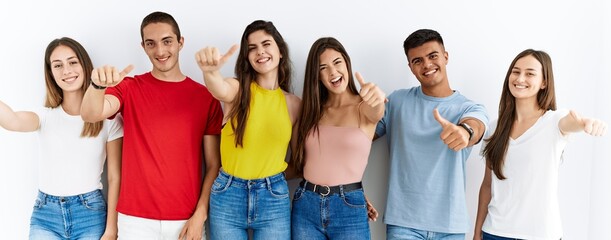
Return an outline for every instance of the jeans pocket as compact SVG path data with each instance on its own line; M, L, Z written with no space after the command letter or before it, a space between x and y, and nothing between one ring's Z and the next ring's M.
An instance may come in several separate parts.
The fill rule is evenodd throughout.
M96 196L88 197L84 198L82 202L85 207L90 210L99 211L106 211L107 205L105 200L102 195L94 195Z
M346 205L351 207L362 208L366 208L366 200L365 202L364 192L361 190L354 190L349 192L345 192L342 197L343 200Z
M216 179L215 179L211 188L211 193L214 194L221 193L225 191L229 188L230 182L230 180L226 177L221 174L219 174Z
M44 207L45 202L39 198L38 197L35 201L34 208L36 209L40 209L43 205Z
M283 178L282 180L271 183L268 186L268 190L273 197L278 198L288 198L289 196L289 190L287 181Z
M295 202L299 200L300 200L304 193L304 191L303 187L299 186L301 187L297 187L297 189L295 191L293 198L293 202Z

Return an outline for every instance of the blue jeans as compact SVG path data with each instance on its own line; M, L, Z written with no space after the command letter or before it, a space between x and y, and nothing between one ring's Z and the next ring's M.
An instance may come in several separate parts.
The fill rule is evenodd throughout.
M96 190L91 192L79 195L63 197L49 195L39 191L30 221L30 228L29 239L48 239L52 240L57 239L94 239L99 240L105 230L107 209L105 200L100 190Z
M519 240L521 239L513 238L508 238L494 235L486 233L487 232L482 232L482 240Z
M296 190L294 195L291 220L292 224L292 239L297 240L339 239L354 240L368 240L371 238L365 199L362 188L346 192L341 189L339 193L330 194L325 196L315 192L307 190L300 186Z
M221 171L213 184L211 191L209 216L210 236L212 240L235 240L248 239L248 230L252 230L253 238L262 240L269 239L290 240L290 206L289 189L283 173L260 179L248 180L238 178Z
M415 229L393 225L387 225L387 239L390 240L465 240L465 234L442 233L438 232L433 232Z

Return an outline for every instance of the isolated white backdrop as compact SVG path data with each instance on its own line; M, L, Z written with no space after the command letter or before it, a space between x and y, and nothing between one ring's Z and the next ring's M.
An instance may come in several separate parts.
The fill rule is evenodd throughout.
M54 38L69 36L81 42L89 52L96 66L107 64L123 67L131 63L137 67L131 74L148 71L152 68L140 45L139 25L144 15L158 10L170 13L177 19L186 42L180 56L182 71L201 83L202 76L194 61L194 52L207 45L217 46L223 51L238 42L245 26L256 19L272 20L288 43L294 67L294 91L301 97L305 62L310 45L319 37L334 36L344 44L353 61L353 69L362 73L366 80L376 83L389 94L395 89L412 87L419 84L408 69L401 44L409 33L421 28L435 29L443 35L449 55L448 73L451 87L486 106L491 117L496 118L501 87L506 70L515 55L526 48L546 50L553 59L559 108L574 108L584 115L599 117L611 124L610 94L611 38L611 5L602 0L574 1L419 1L309 1L116 1L14 1L0 9L0 54L0 99L17 110L33 109L42 105L44 96L43 59L45 46ZM565 234L564 239L572 240L593 239L609 239L608 228L611 224L611 175L611 137L591 138L579 133L565 151L564 163L560 170L560 194L561 213ZM27 239L29 219L37 188L38 153L36 134L10 132L0 129L0 232L2 239ZM386 138L375 141L364 181L367 194L383 215L387 188L388 158ZM480 146L476 146L467 164L467 193L469 213L474 222L479 187L483 174L483 161L477 154ZM373 239L385 239L385 228L381 218L371 225ZM234 57L223 70L224 75L232 76Z

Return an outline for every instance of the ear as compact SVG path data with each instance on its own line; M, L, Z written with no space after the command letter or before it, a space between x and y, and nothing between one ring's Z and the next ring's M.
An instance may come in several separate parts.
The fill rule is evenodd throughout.
M184 45L184 36L181 36L180 40L179 41L179 49L182 49Z
M449 53L446 51L444 51L444 54L443 54L446 61L446 65L448 63L449 59Z

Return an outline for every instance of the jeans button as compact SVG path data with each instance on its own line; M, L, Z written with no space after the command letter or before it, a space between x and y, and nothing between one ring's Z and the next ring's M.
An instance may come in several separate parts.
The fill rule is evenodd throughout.
M65 202L65 200L66 199L62 198L61 197L60 202L64 203L62 202Z

